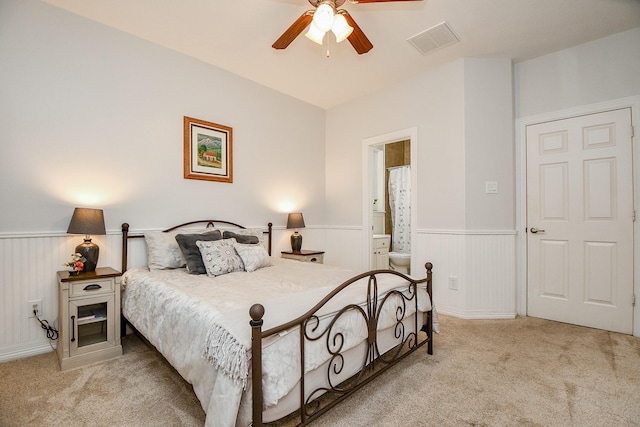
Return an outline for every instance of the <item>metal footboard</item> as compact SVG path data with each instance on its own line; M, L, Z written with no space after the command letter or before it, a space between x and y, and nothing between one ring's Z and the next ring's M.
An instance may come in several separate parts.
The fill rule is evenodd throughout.
M418 307L417 286L425 284L433 308L432 283L432 263L425 263L427 275L424 279L416 280L400 273L388 270L375 270L361 274L341 284L305 314L285 324L262 331L265 308L259 304L254 304L250 310L252 333L252 375L253 427L263 426L262 367L262 343L267 337L297 328L300 341L300 406L297 412L298 425L305 425L320 416L410 354L427 343L427 354L433 354L433 310L426 313L426 321L422 322ZM367 332L366 343L358 371L354 373L349 372L345 380L345 367L346 339L339 325L344 316L354 315L366 322ZM321 386L307 384L305 376L305 348L313 343L323 342L330 360L322 366L327 376ZM319 315L319 310L341 291L362 279L367 279L365 304L348 304L329 317ZM387 330L393 335L391 348L381 348L379 338L379 321L383 308L390 306L395 313L394 324ZM395 275L407 280L406 288L391 290L381 295L378 291L378 277L383 275Z

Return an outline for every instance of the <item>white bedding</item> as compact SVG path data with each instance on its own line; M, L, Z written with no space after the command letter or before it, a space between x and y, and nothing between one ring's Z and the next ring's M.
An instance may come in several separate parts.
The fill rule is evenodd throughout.
M265 308L263 331L280 325L306 312L334 288L358 273L350 270L272 257L273 266L260 269L254 272L236 272L213 278L205 275L190 275L183 269L150 271L146 268L138 268L127 271L123 277L123 314L166 358L192 386L206 413L208 426L250 425L251 409L250 396L246 386L249 375L251 331L248 312L251 305L260 302ZM298 333L285 333L263 342L263 393L265 406L274 405L295 387L300 375ZM354 346L367 337L367 326L359 315L354 312L342 317L339 327L349 339L345 344L346 348ZM327 314L344 307L345 301L364 303L366 296L366 279L340 293L340 298L332 300L320 313ZM305 346L305 367L308 372L325 362L328 356L321 339L319 343ZM383 275L378 277L378 292L382 295L398 285L404 291L407 283L394 275ZM386 304L378 330L395 324L395 304ZM424 287L418 287L418 311L426 312L432 307ZM408 303L406 317L416 309Z

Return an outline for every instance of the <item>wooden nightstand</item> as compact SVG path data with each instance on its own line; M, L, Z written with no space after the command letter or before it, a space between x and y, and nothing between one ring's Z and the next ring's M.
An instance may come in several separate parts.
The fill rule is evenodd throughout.
M281 254L282 258L292 259L305 262L314 262L322 264L323 262L324 251L308 250L301 250L300 252L286 251L282 251Z
M61 370L71 369L85 364L103 360L122 354L122 349L120 335L120 293L121 273L111 268L96 268L95 272L80 273L76 275L70 275L68 271L58 271L57 276L58 280L59 326L59 336L57 352Z

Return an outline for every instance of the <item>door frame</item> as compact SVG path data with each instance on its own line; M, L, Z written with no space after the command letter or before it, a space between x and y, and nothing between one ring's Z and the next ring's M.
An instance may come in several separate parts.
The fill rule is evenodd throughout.
M526 203L527 197L526 184L526 127L545 122L571 118L576 116L587 115L616 109L631 108L632 124L637 129L640 122L640 96L635 96L598 103L523 117L516 119L516 145L515 149L516 171L516 222L517 238L516 247L518 252L516 258L516 309L518 315L527 315L527 264ZM634 260L633 264L634 292L637 300L633 312L633 335L640 338L640 281L638 275L640 271L640 228L635 221L634 226ZM640 199L640 153L637 130L632 139L633 167L633 202L635 211L639 209L637 204Z
M417 226L418 205L417 203L418 187L417 171L418 159L418 132L417 127L412 127L372 137L366 138L362 140L362 159L363 169L362 192L363 238L365 241L363 245L363 257L365 269L369 270L371 268L372 240L372 212L370 204L370 185L372 162L372 158L371 151L373 146L386 144L400 141L409 140L410 142L411 169L410 173L411 181L411 193L410 197L411 209L411 271L416 271L417 265L415 264L417 257L413 256L416 252Z

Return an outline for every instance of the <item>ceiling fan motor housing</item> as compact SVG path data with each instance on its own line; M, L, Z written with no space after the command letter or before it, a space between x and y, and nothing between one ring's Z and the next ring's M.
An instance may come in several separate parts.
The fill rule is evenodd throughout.
M345 3L346 0L308 0L311 5L317 8L320 4L324 3L328 3L332 5L334 9L341 6Z

